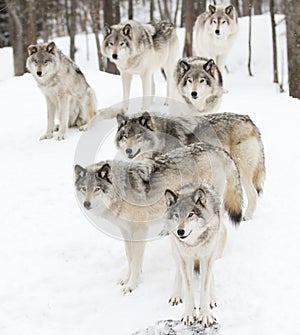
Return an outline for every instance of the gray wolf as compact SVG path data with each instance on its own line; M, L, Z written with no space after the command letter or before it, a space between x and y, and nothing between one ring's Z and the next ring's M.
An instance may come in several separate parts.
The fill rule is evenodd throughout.
M194 25L193 32L193 46L195 55L214 59L221 71L223 71L223 69L226 64L227 57L236 39L238 32L238 21L237 12L231 4L229 5L222 5L218 6L210 5L209 6L207 11L199 15Z
M242 184L247 195L248 203L244 216L244 220L248 220L252 218L255 210L258 196L262 190L265 177L265 163L264 150L260 132L258 128L248 116L231 113L219 113L200 116L180 117L171 118L153 115L146 112L129 118L122 113L117 115L118 129L115 138L115 142L118 149L129 159L141 159L146 156L151 157L156 154L169 151L175 148L197 142L201 140L223 148L229 153L239 169Z
M204 327L212 325L216 320L211 312L211 308L216 307L216 303L214 285L213 268L215 260L221 257L226 241L226 229L221 217L220 208L221 203L220 198L213 188L207 184L199 183L186 185L178 191L166 189L165 194L166 201L168 208L166 214L167 222L174 228L171 234L172 249L174 254L176 263L178 268L175 281L174 294L171 300L177 299L181 299L183 285L183 296L185 307L184 314L182 320L184 324L191 325L196 319L196 314L193 283L193 273L194 261L198 265L200 262L200 312L198 318Z
M26 64L27 68L36 80L38 86L45 96L47 105L47 129L45 134L40 139L49 139L53 137L53 133L56 129L55 122L55 117L58 117L59 125L57 139L62 141L65 137L65 134L68 127L78 127L83 129L85 124L94 117L96 110L96 97L94 91L88 84L83 74L76 64L59 50L53 41L49 43L28 46L28 56Z
M170 87L170 79L176 63L179 44L175 28L172 24L165 21L161 21L147 24L142 24L138 22L130 20L113 26L105 25L105 35L101 46L102 54L115 64L120 72L123 86L123 100L127 101L129 98L132 76L137 74L141 77L143 89L143 97L148 96L155 95L155 91L153 75L156 70L161 69L165 71L167 78L167 96L171 96Z
M223 93L224 93L222 75L214 61L215 60L200 57L181 58L177 63L174 73L173 81L174 89L177 93L177 97L196 109L198 112L209 113L217 112L221 104Z
M159 155L153 159L146 159L142 161L103 161L84 168L77 164L74 169L75 173L75 187L78 199L82 207L94 218L103 218L119 228L125 242L125 246L128 263L128 275L119 282L124 285L123 293L131 292L138 284L141 270L146 239L151 237L148 232L157 228L152 236L157 237L163 229L161 225L166 209L164 194L166 187L176 190L187 183L201 181L209 183L214 186L216 191L221 197L223 205L233 223L238 224L242 218L242 191L238 171L235 164L227 153L223 149L204 143L196 143L188 146L176 149L164 154Z

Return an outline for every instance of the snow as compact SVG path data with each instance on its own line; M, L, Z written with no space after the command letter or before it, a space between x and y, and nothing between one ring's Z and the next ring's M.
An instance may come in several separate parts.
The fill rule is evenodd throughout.
M167 304L173 286L174 266L168 238L147 243L141 284L133 293L123 296L116 283L126 265L123 243L98 231L87 221L77 204L73 186L73 169L74 153L81 134L76 130L69 130L65 141L38 141L46 127L46 108L44 98L30 74L12 78L11 48L0 49L0 88L2 127L0 144L2 161L0 172L1 181L0 288L0 335L7 335L62 335L131 334L140 329L155 324L157 320L181 317L184 306L172 307ZM229 92L224 98L221 111L249 114L261 131L265 147L267 174L265 188L253 220L243 223L237 231L228 225L228 241L223 258L216 263L215 274L218 304L215 314L221 326L221 335L252 335L295 334L299 332L300 322L296 312L300 309L299 276L300 272L299 253L300 224L296 209L300 196L299 186L300 154L298 149L300 116L300 101L289 97L287 93L279 94L277 87L272 83L272 65L270 20L267 14L253 20L253 78L247 75L247 19L241 19L240 35L229 60L230 73L223 79ZM76 42L78 47L77 62L97 94L99 107L106 107L121 101L121 82L119 77L99 72L96 65L94 38L90 35L90 60L86 61L85 36L76 36ZM139 96L142 91L137 77L133 83L132 96ZM165 82L159 73L157 91L163 97L165 90ZM63 51L68 52L68 39L63 38L55 40ZM285 50L284 28L278 39L279 50Z

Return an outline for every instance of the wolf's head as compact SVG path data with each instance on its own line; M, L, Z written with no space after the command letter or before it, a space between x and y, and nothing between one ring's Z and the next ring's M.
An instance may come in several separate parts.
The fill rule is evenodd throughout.
M217 38L221 38L227 34L230 30L231 26L237 22L237 17L235 9L232 5L223 6L219 6L209 5L208 11L209 21L210 33Z
M205 241L206 238L210 235L209 232L213 227L211 226L218 223L220 202L215 192L211 188L203 184L197 185L193 184L184 186L178 193L168 189L165 192L165 196L167 207L166 217L168 222L168 226L173 228L173 234L181 241L189 245L195 245Z
M84 168L79 165L75 165L74 169L75 177L75 186L77 195L83 206L88 210L92 209L99 206L102 197L109 193L113 189L111 178L111 168L108 163L102 162L104 163L97 164L90 167Z
M129 118L121 114L117 115L118 128L117 133L115 139L117 146L126 157L132 159L138 156L138 155L157 151L160 143L157 137L157 132L155 131L154 124L152 118L149 113L146 112L141 115L136 117Z
M109 58L110 60L118 65L121 61L128 58L131 52L132 48L132 38L133 40L132 26L128 23L124 25L122 24L111 26L105 23L104 30L105 28L104 38L101 46L102 52L105 56Z
M197 105L204 104L206 99L213 95L218 95L223 92L222 83L222 76L215 62L211 58L210 60L200 57L193 57L191 58L183 58L178 61L176 68L177 81L180 93L189 103L193 104L197 109Z
M57 48L54 42L49 43L32 45L28 46L28 56L27 60L26 65L28 69L34 76L34 77L38 79L47 78L47 75L53 74L57 70L59 65L57 59Z

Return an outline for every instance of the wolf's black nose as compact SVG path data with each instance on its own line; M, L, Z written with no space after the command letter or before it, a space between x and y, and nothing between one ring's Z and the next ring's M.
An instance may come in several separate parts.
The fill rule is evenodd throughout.
M216 29L215 32L218 36L220 34L220 30L218 29Z
M86 209L90 209L91 205L90 201L84 201L84 203L83 204Z
M42 72L41 71L37 71L37 75L40 76L42 75Z
M185 232L185 230L183 229L178 229L177 231L177 235L180 236L184 236Z
M115 59L119 58L118 57L118 55L116 54L112 54L112 58Z
M191 94L192 97L195 98L197 97L197 92L196 91L192 91Z
M132 149L130 148L128 148L125 150L126 154L131 154L132 153Z

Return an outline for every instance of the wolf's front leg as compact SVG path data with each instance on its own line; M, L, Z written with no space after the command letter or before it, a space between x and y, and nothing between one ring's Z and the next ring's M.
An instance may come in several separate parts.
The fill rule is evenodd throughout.
M178 265L176 263L176 269L174 282L173 291L171 298L169 299L169 303L173 306L177 305L181 303L182 303L182 278L180 270Z
M128 73L124 72L121 72L121 76L123 93L123 107L124 109L128 109L128 102L130 94L131 85L132 81L132 75Z
M151 97L153 89L154 84L153 73L151 72L145 72L145 73L141 75L143 90L143 105L142 107L143 111L148 111L150 107L152 99Z
M69 116L70 101L70 97L66 94L62 94L60 97L59 102L59 116L58 114L59 122L59 129L56 140L64 140L65 138L65 134L68 128Z
M47 128L46 132L42 137L41 135L40 140L49 139L53 137L53 133L55 130L55 115L56 107L54 103L47 97L46 96L47 112Z
M124 240L125 247L125 251L128 265L127 269L127 273L121 277L118 281L118 284L122 285L126 285L128 282L130 277L131 271L132 252L132 249L131 242L125 239L125 236L123 236Z
M181 256L179 256L179 260L180 268L182 279L184 290L184 297L185 311L182 318L182 322L186 325L190 325L194 323L196 319L194 299L193 286L193 275L192 277L193 271L193 260L189 258L184 258Z
M131 292L138 286L141 273L142 269L143 260L146 241L132 241L131 244L131 257L130 272L130 276L127 283L124 285L123 292L125 294L129 292Z
M201 260L201 278L200 301L200 308L199 321L204 327L208 327L212 325L216 320L212 314L210 310L211 299L211 295L214 292L211 292L213 277L213 272L214 258Z

